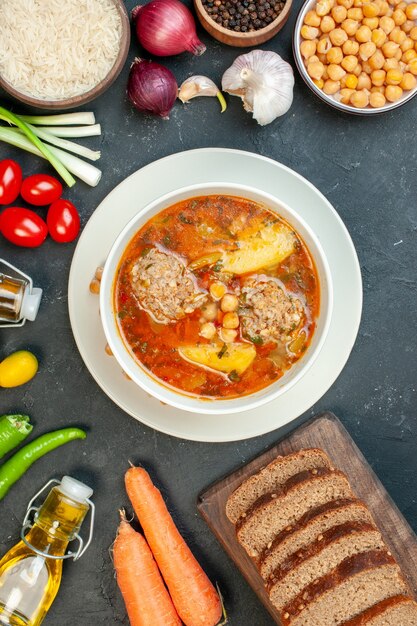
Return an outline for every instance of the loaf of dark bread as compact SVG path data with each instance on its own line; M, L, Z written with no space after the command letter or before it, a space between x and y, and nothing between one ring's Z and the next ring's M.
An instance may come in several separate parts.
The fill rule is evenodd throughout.
M255 563L265 583L271 602L280 615L284 626L417 626L417 605L410 596L410 591L393 556L388 550L366 505L356 498L345 475L332 467L332 463L325 453L317 449L307 449L277 459L242 483L231 495L227 503L227 516L235 525L237 539Z

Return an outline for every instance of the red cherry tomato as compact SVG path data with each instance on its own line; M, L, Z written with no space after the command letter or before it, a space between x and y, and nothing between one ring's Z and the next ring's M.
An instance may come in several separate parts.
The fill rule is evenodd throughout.
M20 165L16 162L9 159L0 161L0 205L10 204L14 202L18 196L21 188L22 180L22 171Z
M70 201L63 199L59 199L52 203L48 211L47 218L47 223L50 235L57 243L65 243L73 241L77 236L80 230L80 218L77 209Z
M23 182L21 188L21 195L25 201L35 206L41 206L49 204L60 198L63 188L60 182L55 178L51 176L43 174L38 174L27 177Z
M0 231L7 240L19 246L28 247L38 247L43 243L48 233L47 225L34 211L24 208L16 207L12 207L4 210L0 215Z

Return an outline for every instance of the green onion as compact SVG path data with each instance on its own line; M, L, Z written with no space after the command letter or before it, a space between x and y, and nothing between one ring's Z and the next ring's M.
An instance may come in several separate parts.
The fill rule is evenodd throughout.
M41 131L46 131L53 135L57 137L70 138L75 138L97 136L101 135L101 124L93 124L95 125L83 126L37 126L37 129Z
M76 181L62 162L56 155L53 150L44 145L42 141L36 136L28 125L17 116L0 106L0 119L18 127L26 136L29 142L31 142L39 151L43 157L49 161L54 168L60 175L67 184L70 187L74 185Z
M101 178L102 172L97 168L91 164L86 162L81 159L58 148L51 146L47 151L51 153L54 160L59 159L68 172L71 172L79 178L91 186L96 186ZM0 140L32 153L43 158L47 158L28 138L23 135L16 129L0 127ZM38 138L34 135L37 140Z
M25 122L36 125L53 126L59 125L63 126L74 125L91 125L95 124L95 116L93 112L75 112L73 113L51 115L40 115L36 116L26 115L18 116Z
M28 123L29 127L39 138L48 143L68 151L79 155L94 161L99 159L101 155L100 151L95 151L71 141L57 137L47 131L44 131Z

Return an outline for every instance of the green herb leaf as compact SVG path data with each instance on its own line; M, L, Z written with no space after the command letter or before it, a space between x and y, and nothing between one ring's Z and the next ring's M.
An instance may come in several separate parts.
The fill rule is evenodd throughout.
M236 370L232 370L229 374L228 377L231 382L239 382L240 380L240 378Z
M180 213L178 217L181 222L185 224L193 224L193 221L185 216L183 213Z
M227 350L227 345L228 344L224 343L221 349L217 354L218 358L220 359L226 354Z
M263 339L260 335L250 336L248 335L247 337L250 341L256 345L263 345L264 341Z

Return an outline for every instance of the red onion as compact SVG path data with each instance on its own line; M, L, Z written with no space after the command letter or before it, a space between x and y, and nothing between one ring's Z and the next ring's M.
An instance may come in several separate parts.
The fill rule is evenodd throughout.
M167 119L170 112L177 97L178 87L175 77L169 69L157 63L136 58L131 67L128 82L127 93L129 98L132 103L138 110L149 112Z
M179 0L151 0L147 5L135 7L132 12L132 16L135 26L138 39L143 48L157 56L169 56L188 51L196 55L200 55L206 50L206 46L198 39L194 19L189 9Z

